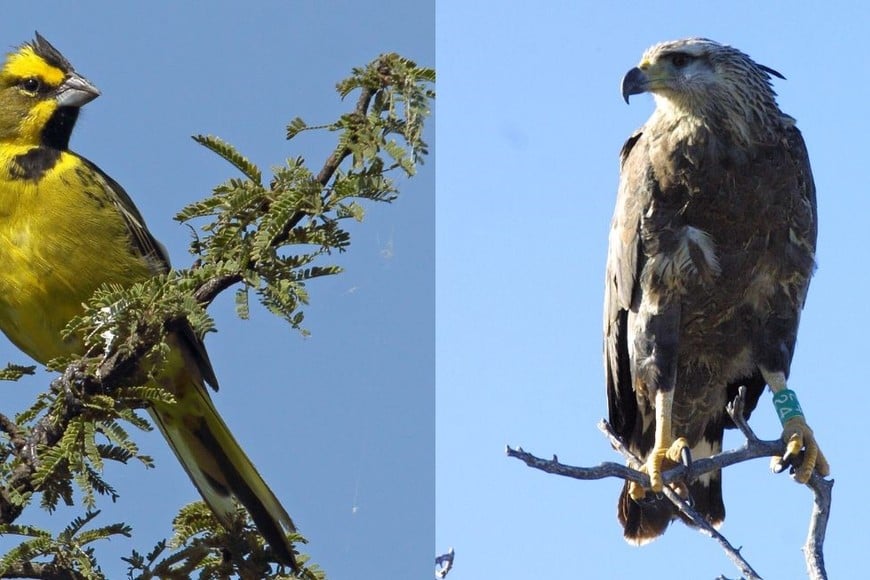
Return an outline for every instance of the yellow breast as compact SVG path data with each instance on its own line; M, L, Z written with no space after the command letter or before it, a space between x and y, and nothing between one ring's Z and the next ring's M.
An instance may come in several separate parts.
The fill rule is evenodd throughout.
M45 362L57 356L75 354L80 347L78 341L62 341L60 333L70 319L82 311L82 304L104 283L130 284L151 275L147 263L134 251L126 224L118 210L109 185L72 153L62 152L56 164L36 181L12 177L13 157L28 151L5 145L0 148L0 329L20 348L38 361Z

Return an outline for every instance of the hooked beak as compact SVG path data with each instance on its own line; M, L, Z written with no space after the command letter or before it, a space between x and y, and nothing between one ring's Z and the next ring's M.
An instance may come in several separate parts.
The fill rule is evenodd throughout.
M92 84L83 77L77 73L73 72L58 88L55 97L59 107L73 107L78 108L88 103L100 95L100 91Z
M621 86L622 96L628 105L630 96L643 93L648 90L649 82L646 73L638 67L634 67L626 73L622 80Z

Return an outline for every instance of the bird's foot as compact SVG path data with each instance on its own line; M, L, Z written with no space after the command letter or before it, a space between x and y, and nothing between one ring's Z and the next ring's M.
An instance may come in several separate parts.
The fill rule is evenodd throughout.
M684 451L688 451L689 447L687 440L680 436L668 445L655 446L648 455L645 465L641 466L641 471L648 474L650 479L650 487L653 492L660 493L664 486L662 473L680 464ZM629 488L629 494L632 499L639 501L645 497L646 489L641 485L632 481ZM677 492L684 490L684 486L676 486Z
M823 477L830 474L830 465L819 447L813 432L806 422L804 416L798 415L787 420L783 426L782 439L786 444L786 453L781 457L774 457L771 461L771 467L774 472L778 473L791 466L794 473L795 480L803 484L809 480L814 469Z

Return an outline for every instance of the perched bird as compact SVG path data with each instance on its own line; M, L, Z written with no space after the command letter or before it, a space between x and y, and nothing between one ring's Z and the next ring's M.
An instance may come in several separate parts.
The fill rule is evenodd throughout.
M84 354L81 340L62 340L61 333L67 323L82 311L82 306L102 284L128 285L170 270L167 254L145 226L142 216L122 187L90 161L67 149L80 108L101 94L56 49L37 33L35 39L9 54L0 71L0 289L0 328L17 347L42 364L58 356ZM246 509L280 561L295 568L294 550L285 533L295 531L294 523L220 418L206 389L206 383L217 389L217 382L204 347L187 324L168 335L171 350L166 369L159 374L162 385L176 396L175 404L156 404L148 410L207 504L222 523L228 527L235 511L233 500L238 500Z
M628 72L622 82L623 98L649 91L657 107L643 127L630 137L622 149L619 187L609 240L604 310L604 355L610 423L630 449L643 459L653 492L663 490L662 472L675 465L686 447L694 457L708 457L721 450L724 429L735 427L725 408L741 386L747 387L746 418L755 407L766 384L772 389L788 449L783 459L795 467L797 481L806 483L814 469L825 476L830 469L787 384L798 326L814 265L817 230L816 193L805 144L793 118L779 110L770 77L784 77L734 48L700 37L656 44L645 52L639 65ZM636 484L626 484L617 505L626 540L639 545L660 536L677 513L669 500ZM679 488L712 525L725 519L720 472L713 472ZM796 402L782 407L780 399Z

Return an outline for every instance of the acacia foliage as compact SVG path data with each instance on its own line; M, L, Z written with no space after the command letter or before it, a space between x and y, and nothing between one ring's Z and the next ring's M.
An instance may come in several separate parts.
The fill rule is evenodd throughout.
M0 413L0 534L21 537L21 542L0 558L0 577L61 578L104 578L93 543L116 536L129 536L134 532L126 523L96 524L99 502L122 493L103 477L104 462L140 462L151 468L153 460L140 452L131 433L152 428L140 412L155 402L172 402L172 395L147 380L159 370L169 349L163 340L167 331L188 324L199 337L215 328L206 308L220 293L234 288L238 315L247 318L251 296L303 333L304 306L310 301L306 283L315 278L339 274L341 269L328 261L331 254L348 250L351 240L344 224L347 219L362 221L365 202L391 202L400 194L393 179L396 174L412 177L429 150L421 137L434 95L435 71L395 54L383 54L336 85L340 97L356 96L355 108L331 124L311 126L298 117L287 125L288 140L310 130L336 133L336 148L317 172L301 157L293 157L274 169L267 183L261 170L233 146L216 137L199 135L193 139L230 163L240 174L215 187L211 195L182 209L175 218L195 231L190 250L195 259L189 267L128 286L105 286L95 293L82 316L72 320L65 331L82 339L87 349L84 358L52 360L49 366L61 373L30 407L12 416ZM173 521L174 537L126 558L130 579L169 578L290 578L292 573L277 563L245 511L240 508L232 530L225 529L201 501L183 507ZM36 501L44 510L53 511L60 503L82 507L83 513L57 533L19 522L23 509ZM34 367L11 364L0 371L0 380L15 380L34 371ZM301 555L301 578L325 578L324 572ZM303 536L294 533L293 542L305 543Z

